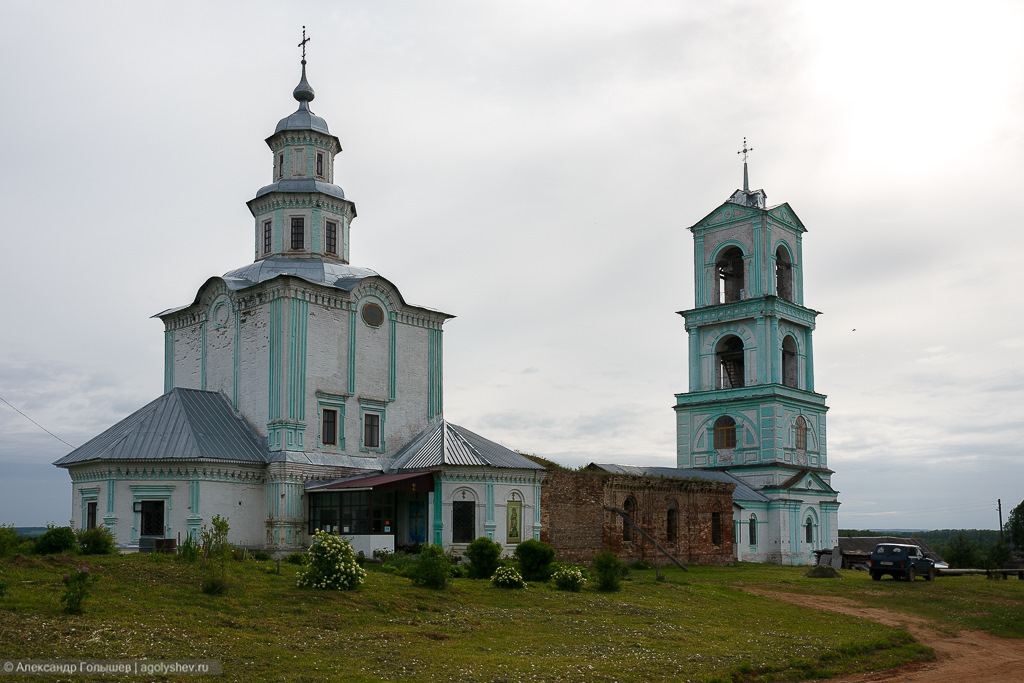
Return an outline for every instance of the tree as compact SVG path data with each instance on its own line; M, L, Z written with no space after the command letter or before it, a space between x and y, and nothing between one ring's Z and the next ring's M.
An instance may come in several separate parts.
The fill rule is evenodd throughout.
M977 544L971 541L961 532L956 535L951 541L948 547L948 554L947 559L951 567L956 568L977 568L980 562Z
M1024 500L1010 512L1004 528L1012 544L1018 548L1024 548Z

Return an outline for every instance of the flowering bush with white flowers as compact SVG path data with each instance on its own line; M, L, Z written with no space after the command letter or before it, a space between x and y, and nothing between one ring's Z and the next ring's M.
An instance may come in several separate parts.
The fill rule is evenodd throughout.
M502 566L497 569L491 580L493 584L498 587L513 589L523 589L527 588L527 584L517 569L512 566Z
M552 577L554 583L558 589L568 591L579 592L585 583L586 578L580 568L571 566L563 566L556 570Z
M366 573L359 565L355 554L349 541L338 536L317 529L307 555L307 564L299 571L297 585L301 587L307 587L319 589L348 590L356 589L363 583Z

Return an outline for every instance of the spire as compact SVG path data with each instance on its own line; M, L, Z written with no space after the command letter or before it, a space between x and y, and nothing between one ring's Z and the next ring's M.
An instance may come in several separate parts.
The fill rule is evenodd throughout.
M302 50L302 58L301 63L302 67L301 78L299 83L293 91L293 97L300 102L300 109L305 106L308 107L307 103L313 100L315 96L315 92L308 82L306 76L306 45L311 39L306 36L306 27L303 25L303 39L298 45Z
M747 156L749 152L753 151L752 147L748 148L746 139L744 135L743 142L743 149L737 152L737 154L743 154L743 193L749 193L748 171L747 160Z
M748 147L745 135L743 141L743 148L737 154L743 154L743 186L742 190L738 190L730 197L729 202L742 205L760 208L765 208L766 200L766 196L763 190L750 191L749 186L747 156L749 152L753 151L753 147Z

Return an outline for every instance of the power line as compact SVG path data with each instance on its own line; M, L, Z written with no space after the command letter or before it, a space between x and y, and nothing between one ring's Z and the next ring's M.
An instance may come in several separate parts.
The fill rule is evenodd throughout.
M0 400L12 409L27 419L42 430L59 441L73 449L77 448L61 438L46 428L24 413L1 396L0 395Z

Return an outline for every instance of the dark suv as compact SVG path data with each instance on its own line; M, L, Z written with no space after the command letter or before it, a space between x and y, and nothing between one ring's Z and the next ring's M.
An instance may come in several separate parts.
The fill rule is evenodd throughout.
M885 543L875 546L870 558L869 569L872 580L879 581L884 574L889 574L895 579L904 579L912 582L919 574L929 581L934 579L936 575L935 565L933 560L925 556L920 547L912 545Z

